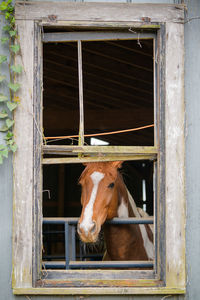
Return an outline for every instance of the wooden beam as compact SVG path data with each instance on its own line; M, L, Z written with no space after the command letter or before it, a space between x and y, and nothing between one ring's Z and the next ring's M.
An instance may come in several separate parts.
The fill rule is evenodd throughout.
M119 21L126 22L170 22L184 22L184 5L162 4L141 4L119 3L88 3L52 2L28 2L20 1L16 3L15 14L16 19L43 20L56 22L60 20L77 21L91 20L90 22L94 21L111 22Z
M156 155L158 151L156 147L144 146L100 146L102 147L96 146L81 146L83 147L77 146L73 146L53 145L43 145L43 153L46 154L64 154L69 155L69 153L88 153L92 154L96 153L97 154L101 153L108 154L116 154L116 155L124 153L127 154L135 154L142 155L140 154L147 155Z
M33 132L34 120L33 116L34 72L33 60L34 54L34 41L33 37L34 29L34 22L30 21L18 21L16 25L18 29L19 39L21 54L16 57L16 63L22 65L23 65L23 72L17 76L17 82L23 85L17 93L21 102L15 113L15 124L14 129L15 141L18 147L18 151L14 155L13 167L14 171L13 184L13 254L12 285L15 288L21 287L25 288L32 287L32 274L33 252L33 237L32 235L34 226L33 221L33 214L32 210L33 202L33 142Z
M130 155L106 155L102 156L101 153L98 157L98 153L96 156L84 157L72 157L52 158L43 158L43 159L42 163L47 165L54 164L63 164L78 163L97 162L116 161L124 161L143 160L156 160L157 155L148 154L144 155L140 154Z

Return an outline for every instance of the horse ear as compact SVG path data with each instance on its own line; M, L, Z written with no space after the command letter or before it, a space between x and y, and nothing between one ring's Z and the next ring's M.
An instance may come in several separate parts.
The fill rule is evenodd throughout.
M117 168L121 168L121 167L123 163L123 161L114 161L113 160L112 165Z

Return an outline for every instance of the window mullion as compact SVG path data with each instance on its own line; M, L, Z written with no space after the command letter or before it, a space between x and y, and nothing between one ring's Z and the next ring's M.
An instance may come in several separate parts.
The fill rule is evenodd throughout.
M84 114L83 97L83 77L82 60L82 45L81 40L78 40L78 73L79 91L79 135L78 144L79 146L83 146L84 144Z

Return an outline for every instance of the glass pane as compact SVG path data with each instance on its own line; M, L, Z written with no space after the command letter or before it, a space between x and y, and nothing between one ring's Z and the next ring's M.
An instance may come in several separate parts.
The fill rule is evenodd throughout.
M84 99L85 123L85 134L95 134L132 129L154 124L154 103L153 80L154 76L153 57L153 39L142 39L140 40L95 41L87 42L82 42L83 56L83 77ZM100 136L93 136L110 145L128 145L149 146L154 145L154 130L152 125L152 127L137 131L131 131L127 133L115 134ZM85 143L91 144L90 136Z
M78 65L77 42L72 43L49 43L43 45L43 76L44 80L43 103L43 115L44 133L45 137L69 136L78 134L79 128L79 102L78 98L79 93L78 80ZM77 137L56 141L56 144L77 144Z

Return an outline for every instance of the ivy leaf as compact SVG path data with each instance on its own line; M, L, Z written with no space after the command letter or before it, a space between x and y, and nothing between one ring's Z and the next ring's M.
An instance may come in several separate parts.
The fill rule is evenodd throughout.
M13 153L16 152L17 148L17 145L15 144L11 145L10 144L10 148Z
M3 158L0 152L0 164L4 163L3 162Z
M4 81L6 78L6 76L0 74L0 82Z
M9 114L5 111L7 110L2 110L0 113L0 119L6 118L8 115Z
M20 88L20 84L18 83L9 83L8 86L13 92L15 92Z
M2 94L0 94L0 102L4 102L8 100L8 97Z
M8 20L11 16L10 12L7 11L5 14L5 19Z
M14 144L14 140L12 139L9 140L5 143L10 146Z
M14 102L8 101L7 104L8 109L12 112L18 105L18 104Z
M4 125L0 128L0 132L6 132L8 129L9 128L5 125Z
M8 129L12 127L14 124L14 120L12 120L8 118L7 120L6 118L6 124Z
M12 65L11 68L13 72L20 74L22 71L22 66L20 65Z
M0 150L2 150L6 148L6 146L2 144L0 144Z
M16 54L20 49L20 45L18 44L14 45L11 45L10 47L12 51Z
M10 25L7 25L3 26L3 31L10 31L11 27Z
M7 56L3 55L0 55L0 64L6 61L7 61Z
M0 10L2 10L2 11L7 9L8 5L8 3L4 1L3 1L0 6Z
M9 33L10 36L12 37L16 36L17 32L16 30L10 30Z
M4 147L6 148L2 151L1 150L1 155L6 158L8 158L8 148Z
M13 25L15 24L15 17L12 16L10 20L10 24Z
M1 43L4 44L8 41L9 41L9 38L8 37L5 37L1 38Z
M4 138L5 140L9 140L13 137L13 133L10 131L8 131L8 132Z

